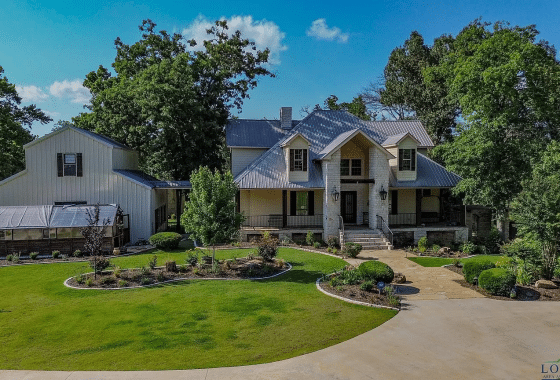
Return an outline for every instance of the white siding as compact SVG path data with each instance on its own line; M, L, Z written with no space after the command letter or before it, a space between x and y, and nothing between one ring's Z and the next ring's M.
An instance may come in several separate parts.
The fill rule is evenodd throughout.
M0 205L49 205L60 202L84 201L90 204L119 204L125 213L130 215L131 237L133 242L140 237L149 238L151 230L149 210L152 208L151 189L131 181L113 172L113 152L126 152L120 149L114 149L88 136L70 129L68 129L26 148L26 172L0 184ZM57 153L82 153L83 167L83 177L57 177ZM121 155L120 162L130 166L133 162L134 156L126 153Z
M417 176L417 170L416 172L417 164L417 156L415 159L416 161L415 170L411 171L398 171L398 158L397 156L396 164L397 180L400 181L412 181L416 180ZM415 141L408 136L399 144L398 149L412 149L417 149L417 145Z
M257 158L268 149L254 148L231 148L231 159L232 173L234 177L241 172Z
M289 149L302 149L309 150L309 143L300 136L297 136L289 145L284 148L286 159L286 167L288 171L289 175L289 182L307 182L309 177L309 165L310 167L309 158L309 151L307 155L307 163L308 171L290 171L290 158Z

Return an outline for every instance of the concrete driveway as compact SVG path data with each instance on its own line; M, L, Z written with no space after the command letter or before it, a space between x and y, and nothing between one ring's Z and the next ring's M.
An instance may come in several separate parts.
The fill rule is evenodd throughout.
M322 379L543 379L558 367L546 362L560 360L560 304L553 302L535 302L501 301L483 298L476 292L461 287L453 281L457 276L445 268L423 268L405 258L403 251L369 251L363 253L364 257L375 258L388 263L397 271L405 273L411 293L405 297L404 308L397 316L379 327L345 342L313 353L274 363L242 367L178 371L144 372L51 372L29 371L0 371L0 380L29 380L33 379L66 380L183 379Z

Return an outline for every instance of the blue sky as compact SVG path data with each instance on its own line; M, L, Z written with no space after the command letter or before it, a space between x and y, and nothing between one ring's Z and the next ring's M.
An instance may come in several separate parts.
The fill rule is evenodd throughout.
M43 1L3 0L0 16L0 62L10 82L16 84L25 104L35 104L50 114L54 122L45 126L34 123L32 133L41 136L48 133L57 120L69 120L84 110L82 105L88 101L88 92L81 85L86 74L102 65L109 68L115 57L114 40L117 36L130 45L140 39L138 28L143 19L150 18L162 29L172 32L182 32L196 38L207 23L223 17L236 25L259 45L271 47L273 63L270 67L277 77L262 79L245 104L239 117L278 119L279 107L292 106L296 119L302 106L321 103L331 94L337 95L341 101L349 101L381 75L391 50L404 42L413 30L418 30L429 44L441 34L456 34L471 21L478 17L491 22L501 20L522 26L536 24L541 33L540 37L560 47L560 31L558 24L560 1L499 1L477 0L447 1L353 1L348 3L325 1L284 1L280 2L215 0L209 1L152 1L144 0L117 2L103 0Z

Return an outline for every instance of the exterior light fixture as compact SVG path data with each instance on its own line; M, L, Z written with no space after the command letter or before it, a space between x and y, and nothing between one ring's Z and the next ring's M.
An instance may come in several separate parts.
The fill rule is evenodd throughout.
M333 199L334 202L338 201L340 193L336 190L336 187L334 187L332 192L331 195Z
M386 200L387 196L387 194L388 194L386 190L384 190L383 186L383 184L379 193L380 194L381 200Z

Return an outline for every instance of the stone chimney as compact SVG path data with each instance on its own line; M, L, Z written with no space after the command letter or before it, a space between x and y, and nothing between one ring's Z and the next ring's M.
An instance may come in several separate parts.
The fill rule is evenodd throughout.
M281 107L280 112L280 116L281 128L285 130L288 130L292 129L292 107Z

